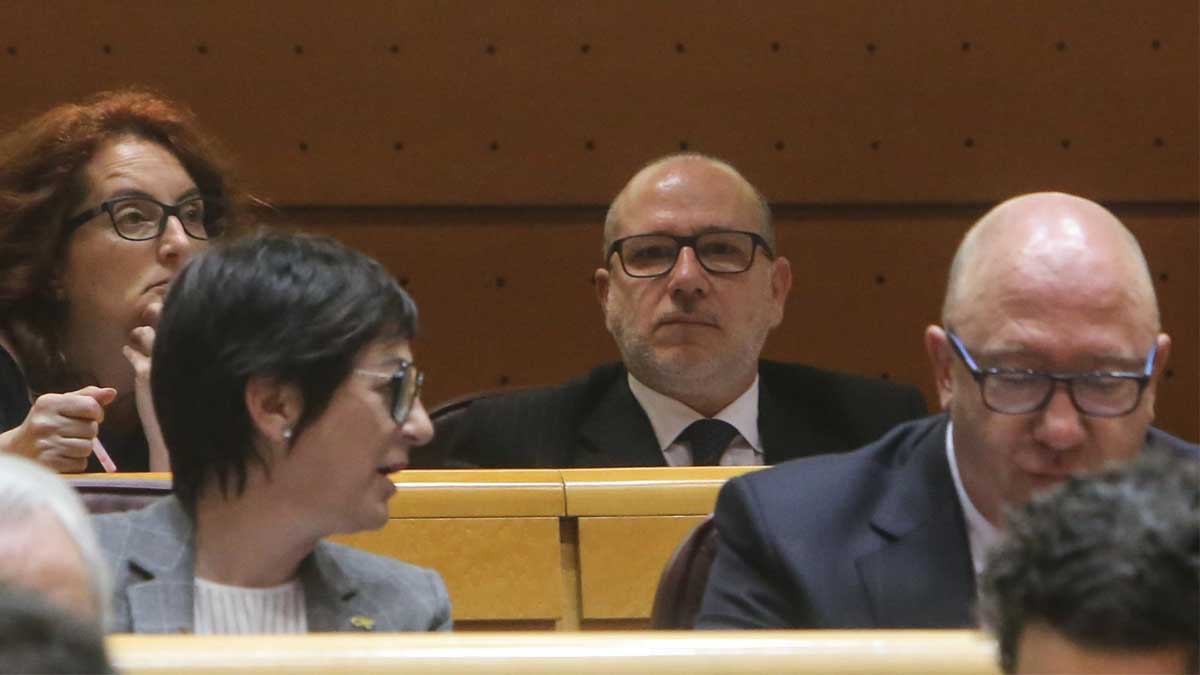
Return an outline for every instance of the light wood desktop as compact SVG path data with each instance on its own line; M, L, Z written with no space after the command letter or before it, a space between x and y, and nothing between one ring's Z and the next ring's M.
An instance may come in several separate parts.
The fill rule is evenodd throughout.
M108 637L109 652L117 668L126 675L277 675L399 673L473 675L487 673L603 675L809 674L872 675L996 675L993 643L972 631L750 631L744 632L652 632L409 634L327 634L303 636L244 636L230 637L117 635Z

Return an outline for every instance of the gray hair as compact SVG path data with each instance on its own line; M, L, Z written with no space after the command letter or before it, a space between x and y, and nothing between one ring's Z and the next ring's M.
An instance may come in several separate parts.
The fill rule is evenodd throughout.
M90 522L88 513L77 493L63 478L33 461L17 455L0 453L0 530L22 522L37 514L48 513L57 519L77 547L88 570L99 616L103 626L108 623L112 584L107 561L101 550Z

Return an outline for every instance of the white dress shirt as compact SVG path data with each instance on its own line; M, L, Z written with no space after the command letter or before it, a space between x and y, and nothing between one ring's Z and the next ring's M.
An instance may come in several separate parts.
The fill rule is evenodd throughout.
M690 466L694 465L690 443L675 440L690 424L706 417L681 402L664 395L648 387L629 373L628 382L632 393L647 415L666 462L669 466ZM759 379L757 375L750 387L726 407L713 416L730 424L739 431L721 457L720 465L726 466L747 465L762 465L764 456L758 426Z
M974 505L964 488L957 465L953 439L953 424L948 423L946 433L946 442L947 456L953 480L960 504L965 518L973 567L977 577L985 566L987 553L996 545L1001 535L1000 530L983 516Z

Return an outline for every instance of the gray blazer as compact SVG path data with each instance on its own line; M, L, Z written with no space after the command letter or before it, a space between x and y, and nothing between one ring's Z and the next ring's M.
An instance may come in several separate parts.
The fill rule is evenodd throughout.
M111 566L115 590L109 632L156 633L189 633L193 630L194 540L193 523L173 494L137 511L94 516L92 520ZM308 629L312 632L372 630L379 631L422 631L451 629L451 607L445 585L437 572L323 540L301 564L299 574L304 591Z

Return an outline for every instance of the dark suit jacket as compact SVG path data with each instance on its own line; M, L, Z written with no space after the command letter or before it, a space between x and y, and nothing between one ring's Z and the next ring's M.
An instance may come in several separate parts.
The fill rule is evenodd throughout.
M193 523L174 496L167 496L140 510L92 517L92 521L110 564L114 584L109 632L158 633L191 632L193 627L194 537ZM450 603L444 583L437 572L322 540L300 566L299 577L304 590L308 632L358 631L418 631L451 630Z
M628 386L627 371L620 362L597 366L588 376L557 386L519 391L475 400L464 410L435 419L435 441L414 455L413 466L435 466L448 457L448 464L497 468L558 468L618 466L662 466L666 464L648 418ZM798 365L764 361L760 362L759 429L768 464L817 453L846 451L874 440L896 424L927 414L924 398L915 387Z
M945 454L946 414L902 424L878 441L852 453L805 459L732 479L721 489L715 516L720 541L697 624L701 628L926 628L971 626L974 622L975 580L965 523ZM1151 428L1146 445L1200 456L1200 448Z

